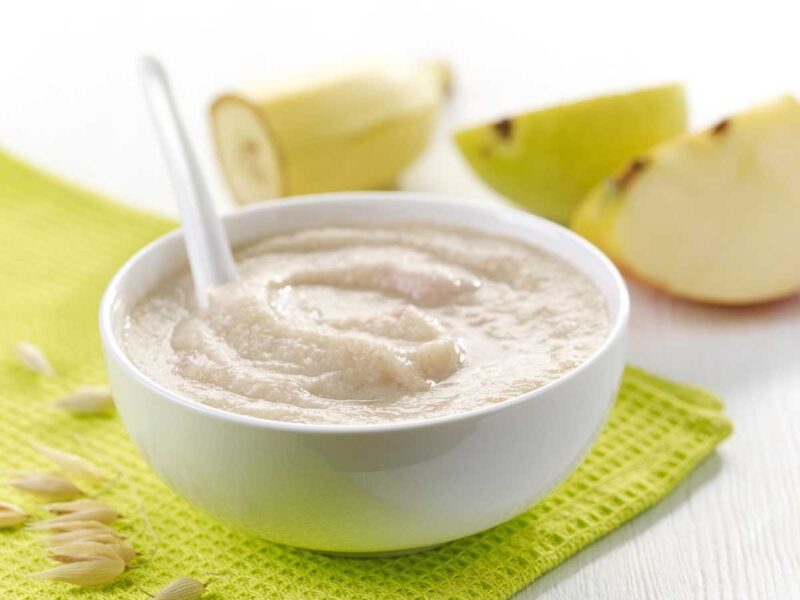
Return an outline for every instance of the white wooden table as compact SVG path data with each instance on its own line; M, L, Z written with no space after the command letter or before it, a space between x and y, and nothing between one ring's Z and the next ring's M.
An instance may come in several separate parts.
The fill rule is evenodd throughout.
M179 98L223 208L229 208L226 189L219 183L209 146L205 111L210 97L222 88L328 62L375 55L448 56L456 71L456 91L437 143L404 180L403 188L465 195L478 201L497 201L464 167L445 133L455 126L573 97L673 80L687 83L695 124L709 123L728 112L784 92L800 92L798 13L787 3L764 1L739 9L734 3L556 2L388 2L372 1L196 2L29 2L4 7L0 30L0 146L125 202L172 213L171 193L138 87L133 61L144 51L160 54L172 71ZM584 551L519 594L520 598L574 599L635 598L800 598L800 298L761 308L721 310L679 302L632 284L633 310L630 361L667 376L703 385L723 396L736 429L732 439L660 505Z

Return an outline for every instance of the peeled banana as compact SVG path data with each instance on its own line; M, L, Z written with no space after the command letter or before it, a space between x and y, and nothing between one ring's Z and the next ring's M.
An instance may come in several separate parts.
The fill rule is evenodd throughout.
M439 110L449 86L449 72L441 62L384 62L358 65L292 80L254 91L226 94L215 100L211 108L211 121L216 148L223 171L236 201L246 203L283 196L319 192L384 188L394 185L399 174L420 155L432 135Z

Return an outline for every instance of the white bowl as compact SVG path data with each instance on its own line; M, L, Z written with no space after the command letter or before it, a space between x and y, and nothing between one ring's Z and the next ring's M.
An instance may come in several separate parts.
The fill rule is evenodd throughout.
M346 426L275 422L221 411L195 402L152 381L131 363L120 340L124 318L133 304L186 263L182 235L175 231L151 243L127 262L111 281L100 306L100 327L111 387L121 419L149 465L179 494L216 517L275 542L329 552L362 554L403 551L436 545L488 529L523 512L574 469L597 436L614 399L624 365L629 300L623 278L603 254L572 232L548 221L511 209L478 207L417 195L394 193L355 193L311 196L252 206L223 218L230 240L235 246L286 230L332 223L376 223L421 222L470 227L529 241L572 263L595 283L608 303L612 326L607 340L586 362L556 381L520 397L466 413L413 422Z

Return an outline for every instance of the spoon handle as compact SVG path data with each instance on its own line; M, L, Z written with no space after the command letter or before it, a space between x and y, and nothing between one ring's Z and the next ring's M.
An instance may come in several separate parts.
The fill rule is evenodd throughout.
M142 82L150 110L168 166L177 201L198 304L203 308L208 307L208 288L233 280L237 275L231 249L221 222L216 213L209 193L176 106L164 67L153 57L144 57L141 61Z

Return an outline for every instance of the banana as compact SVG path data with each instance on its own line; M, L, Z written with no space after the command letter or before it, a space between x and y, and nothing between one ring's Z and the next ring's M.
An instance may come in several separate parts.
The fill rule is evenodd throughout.
M358 65L287 81L258 90L224 94L213 102L210 113L214 140L222 170L236 200L245 203L283 196L320 192L384 188L394 185L399 174L421 154L432 135L440 107L449 87L449 71L439 62L384 62Z

